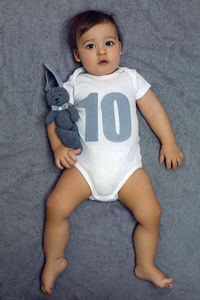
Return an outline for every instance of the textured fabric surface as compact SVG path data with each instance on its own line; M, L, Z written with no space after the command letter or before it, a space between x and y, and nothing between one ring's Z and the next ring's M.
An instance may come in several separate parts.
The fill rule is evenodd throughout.
M179 145L185 156L184 164L176 170L167 172L164 167L158 165L159 142L142 117L139 115L140 125L141 149L144 167L148 172L162 207L162 216L159 245L156 260L157 266L174 278L174 288L161 290L156 288L150 283L139 280L133 275L134 257L132 242L132 233L136 223L130 212L119 202L103 203L87 200L70 215L71 234L66 254L68 261L68 268L57 280L53 295L48 299L61 300L131 300L152 300L157 299L168 300L199 300L200 242L199 236L200 220L199 216L200 206L200 161L199 157L200 107L199 103L200 95L200 0L122 0L76 1L62 0L0 0L1 39L0 46L0 88L1 92L0 105L0 300L41 300L49 298L40 292L40 276L44 259L42 244L46 199L61 172L55 166L46 133L45 120L48 110L44 90L45 84L43 63L48 63L55 67L64 81L75 68L66 40L66 23L68 18L84 9L100 9L113 12L116 16L124 36L124 43L121 65L137 69L149 82L169 115Z

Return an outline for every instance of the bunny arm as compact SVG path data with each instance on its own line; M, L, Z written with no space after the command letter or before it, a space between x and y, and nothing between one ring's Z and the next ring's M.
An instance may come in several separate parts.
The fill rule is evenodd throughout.
M62 129L64 128L57 127L56 130L56 132L58 136L62 142L65 147L70 148L77 149L81 149L82 151L82 145L80 140L79 135L77 132L70 130Z
M45 121L46 125L48 125L52 123L55 119L57 115L58 112L56 111L50 111L47 116Z
M69 114L70 112L70 117L72 121L73 123L74 121L74 123L78 121L79 117L78 110L77 112L76 108L70 105L68 108Z

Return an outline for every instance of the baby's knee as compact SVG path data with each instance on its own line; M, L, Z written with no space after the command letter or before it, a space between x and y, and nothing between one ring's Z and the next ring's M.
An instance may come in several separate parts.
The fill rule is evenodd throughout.
M68 210L66 205L60 199L54 195L50 195L47 200L46 203L46 212L47 216L51 217L66 218L70 215L70 211Z
M159 227L160 223L161 213L162 213L160 205L158 203L158 205L150 210L151 211L146 212L141 223L142 224L147 227L151 228L155 228Z
M153 227L158 227L160 224L161 212L162 214L160 205L157 205L151 213L149 217L149 224Z

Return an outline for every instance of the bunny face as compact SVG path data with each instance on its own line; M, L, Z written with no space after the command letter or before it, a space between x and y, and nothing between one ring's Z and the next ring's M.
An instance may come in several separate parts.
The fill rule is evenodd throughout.
M47 101L50 106L54 105L55 106L62 106L64 104L69 102L69 95L65 88L61 87L54 87L50 89L47 94Z

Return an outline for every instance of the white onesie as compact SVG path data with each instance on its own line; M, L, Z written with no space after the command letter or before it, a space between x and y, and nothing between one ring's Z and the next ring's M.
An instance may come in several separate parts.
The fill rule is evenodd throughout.
M141 98L149 89L150 85L136 70L123 67L120 67L112 74L101 76L97 76L86 73L83 68L78 68L64 85L70 94L71 98L71 102L77 109L80 117L77 123L83 146L83 151L78 157L78 161L75 166L82 174L90 186L92 193L90 199L94 200L109 201L116 200L120 189L134 171L142 166L139 143L138 128L138 121L136 113L136 100Z

